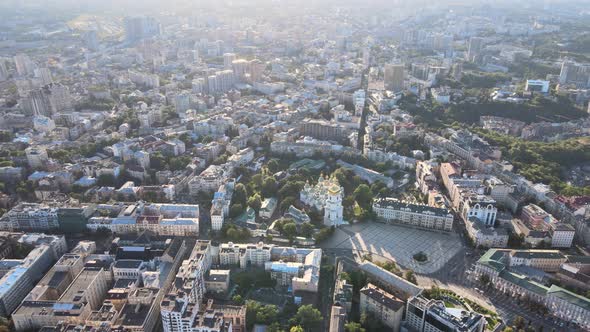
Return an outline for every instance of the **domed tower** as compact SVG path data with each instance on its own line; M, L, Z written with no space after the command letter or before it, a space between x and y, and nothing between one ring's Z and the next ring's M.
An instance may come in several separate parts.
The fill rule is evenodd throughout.
M335 181L333 181L328 188L327 193L327 198L325 203L324 212L324 224L329 227L330 226L337 226L341 224L343 220L343 212L342 199L343 191L341 186Z

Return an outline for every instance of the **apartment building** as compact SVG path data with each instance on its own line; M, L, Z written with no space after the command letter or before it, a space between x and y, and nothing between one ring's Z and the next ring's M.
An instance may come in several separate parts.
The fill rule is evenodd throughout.
M221 185L218 190L214 193L210 213L211 216L212 230L217 231L221 230L225 219L228 215L234 188L235 186L235 179L229 179L226 183Z
M198 235L199 231L199 205L177 204L158 204L139 202L136 204L99 204L94 215L90 217L87 224L87 228L93 231L103 228L108 229L115 233L138 233L142 231L148 230L161 235L184 236Z
M212 247L210 241L202 240L197 240L190 254L189 258L183 261L174 279L173 286L171 290L163 297L160 306L160 312L162 319L163 331L168 332L191 331L191 327L197 313L200 309L200 305L203 300L205 292L205 275L210 269L212 262Z
M405 302L394 295L370 283L368 283L365 287L360 290L360 311L364 313L368 312L373 314L375 318L379 320L393 331L396 332L400 331L401 324L404 313Z
M436 172L439 167L440 166L436 163L425 161L418 161L416 164L416 181L420 190L423 195L427 195L429 191L438 188L437 181Z
M235 244L232 242L220 244L219 251L219 264L223 266L240 266L240 268L244 268L250 265L257 266L264 266L266 262L271 261L271 253L272 245L266 245L262 242L255 244Z
M408 203L392 198L379 198L373 201L373 210L381 221L388 223L392 223L417 227L421 228L438 230L448 232L452 231L453 221L453 215L446 209L417 204Z
M345 332L345 324L347 315L346 313L346 309L336 304L331 307L330 319L329 332Z
M188 183L189 192L193 195L197 195L201 192L211 192L217 189L226 182L229 178L229 173L225 166L219 165L210 165L207 169L203 170L199 175L192 178Z
M10 210L0 218L0 230L17 231L41 231L54 230L59 228L58 213L58 208L35 203L21 203Z
M550 228L549 233L551 236L551 248L569 248L572 246L575 235L575 229L572 225L564 223L553 223L548 227Z
M30 244L36 246L23 260L1 260L7 271L0 279L0 315L9 316L17 308L20 303L32 290L36 282L42 279L45 273L51 266L66 250L67 247L64 236L55 236L40 234L28 234L21 236L18 242Z

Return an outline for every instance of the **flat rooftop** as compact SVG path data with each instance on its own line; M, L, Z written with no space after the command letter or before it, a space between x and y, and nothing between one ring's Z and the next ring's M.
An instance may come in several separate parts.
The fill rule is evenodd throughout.
M84 292L88 289L88 285L92 283L103 270L99 268L84 268L60 298L59 301L62 302L77 302L81 301L84 297Z

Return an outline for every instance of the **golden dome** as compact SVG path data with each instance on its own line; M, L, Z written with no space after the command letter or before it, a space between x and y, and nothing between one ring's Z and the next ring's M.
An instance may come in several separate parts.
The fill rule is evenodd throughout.
M332 184L328 189L329 193L333 195L341 194L340 193L341 190L340 187L335 184Z

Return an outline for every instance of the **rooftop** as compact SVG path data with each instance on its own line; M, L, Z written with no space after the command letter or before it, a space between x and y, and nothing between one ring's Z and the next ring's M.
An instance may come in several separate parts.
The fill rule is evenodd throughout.
M409 203L398 200L394 198L379 198L374 201L373 206L377 207L386 208L390 208L396 210L421 214L427 214L444 217L453 217L447 209L433 207L426 205L417 204Z
M381 304L392 310L397 311L403 308L405 304L402 300L398 298L394 295L387 292L370 283L361 290L361 295L364 295Z

